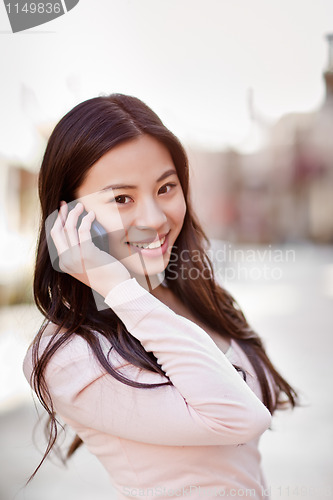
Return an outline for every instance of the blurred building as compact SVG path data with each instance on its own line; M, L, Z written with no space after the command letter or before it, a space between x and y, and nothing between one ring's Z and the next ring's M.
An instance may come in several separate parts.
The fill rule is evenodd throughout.
M35 124L31 122L31 130L27 130L27 136L31 137L31 142L26 149L20 151L20 141L17 137L17 151L15 156L8 157L4 156L0 157L0 192L1 196L0 209L0 305L18 303L31 300L32 294L31 286L37 230L39 221L39 207L37 189L37 174L42 154L46 141ZM23 113L26 100L24 90L22 87L22 109Z
M214 153L196 150L192 148L188 150L192 169L193 199L200 219L210 237L245 243L267 243L310 240L323 243L333 243L333 46L333 34L327 36L329 51L328 64L323 76L326 90L325 100L317 111L310 113L291 113L282 117L271 128L264 124L266 136L265 146L251 154L242 154L233 150ZM254 129L263 128L262 117L250 110Z

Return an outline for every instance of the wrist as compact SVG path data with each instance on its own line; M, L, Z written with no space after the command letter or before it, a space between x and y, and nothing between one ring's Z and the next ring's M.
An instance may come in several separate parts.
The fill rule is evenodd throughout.
M88 273L91 288L92 288L99 294L104 298L105 298L110 291L118 285L123 282L132 278L129 272L123 265L123 269L116 268L112 264L95 269L92 277L91 273Z

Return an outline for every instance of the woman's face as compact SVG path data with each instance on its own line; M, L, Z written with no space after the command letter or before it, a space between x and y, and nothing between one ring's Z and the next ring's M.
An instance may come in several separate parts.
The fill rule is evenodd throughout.
M172 248L182 228L186 210L186 204L181 185L171 155L166 147L149 135L143 135L115 147L104 155L90 168L84 181L76 192L76 198L80 199L87 211L93 210L99 223L104 227L109 237L110 253L124 264L132 275L144 275L153 276L164 271L168 264ZM152 241L155 248L141 248L137 245L146 247Z

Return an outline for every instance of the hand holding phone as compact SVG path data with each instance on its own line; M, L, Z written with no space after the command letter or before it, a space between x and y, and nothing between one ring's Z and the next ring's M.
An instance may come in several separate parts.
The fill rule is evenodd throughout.
M104 297L115 286L121 282L132 277L126 267L108 252L107 237L107 233L101 225L95 221L95 214L91 211L85 214L82 203L73 203L69 204L62 202L56 219L50 231L50 235L55 246L59 259L59 266L60 270L69 274L94 290ZM96 246L93 240L97 242ZM99 248L98 244L103 247Z
M92 223L90 230L92 241L99 249L107 253L110 253L109 243L108 238L108 234L102 225L95 219ZM83 219L89 213L84 209L82 213L78 217L77 229L78 229ZM69 205L70 208L70 204Z

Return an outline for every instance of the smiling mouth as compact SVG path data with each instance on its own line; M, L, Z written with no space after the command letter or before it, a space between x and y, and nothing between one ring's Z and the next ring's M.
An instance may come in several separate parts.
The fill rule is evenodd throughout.
M135 246L139 248L150 249L154 249L159 248L164 244L167 235L164 236L164 237L159 240L149 243L136 243L126 242L127 245L130 245Z

